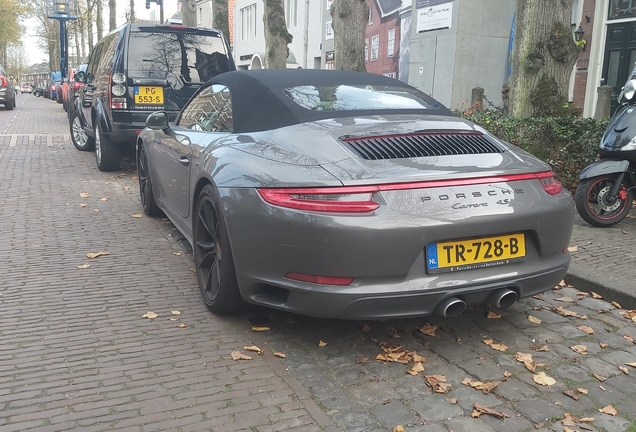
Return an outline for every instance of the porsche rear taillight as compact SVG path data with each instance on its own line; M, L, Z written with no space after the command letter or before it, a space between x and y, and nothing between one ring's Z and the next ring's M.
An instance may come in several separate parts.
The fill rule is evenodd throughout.
M370 212L380 207L380 205L372 200L373 193L378 192L379 188L376 186L366 186L362 187L338 187L316 188L288 189L258 189L260 195L267 203L278 206L299 210L322 212L345 213L361 213Z
M559 181L555 179L552 172L546 172L537 174L537 178L538 178L543 188L548 194L553 195L560 193L563 189L562 185Z
M284 277L288 279L304 282L326 285L337 285L341 286L350 285L354 281L354 277L342 277L320 276L297 273L287 273Z

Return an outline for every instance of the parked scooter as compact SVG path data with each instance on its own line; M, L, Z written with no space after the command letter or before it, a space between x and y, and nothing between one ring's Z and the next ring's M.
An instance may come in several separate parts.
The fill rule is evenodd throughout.
M575 194L576 208L581 217L590 224L597 227L608 227L616 224L624 219L631 210L636 179L636 64L631 75L624 86L618 98L620 105L613 116L603 136L599 152L600 159L583 169L579 177L580 181Z

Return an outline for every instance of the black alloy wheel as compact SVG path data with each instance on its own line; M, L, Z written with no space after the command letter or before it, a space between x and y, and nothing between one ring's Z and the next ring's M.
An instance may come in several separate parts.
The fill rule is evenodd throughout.
M149 174L148 165L148 161L144 145L140 143L138 153L137 170L141 202L144 213L150 216L158 216L162 215L162 212L156 203Z
M241 309L244 303L239 290L230 246L226 228L220 209L220 202L213 186L207 185L202 190L197 201L196 212L193 216L193 245L197 276L204 304L214 313L223 314L235 312Z
M111 141L109 137L103 134L102 128L97 118L93 121L96 123L94 130L95 138L95 150L97 166L99 170L105 172L118 170L121 165L121 156L120 149Z
M610 199L610 194L616 182L616 176L603 176L582 180L577 187L575 195L575 200L577 211L584 220L593 226L598 227L609 227L618 223L624 219L631 210L633 198L633 193L624 182L621 185L619 191L616 197Z

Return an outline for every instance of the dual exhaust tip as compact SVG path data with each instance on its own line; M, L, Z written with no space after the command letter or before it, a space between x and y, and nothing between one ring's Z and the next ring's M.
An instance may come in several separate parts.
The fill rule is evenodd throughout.
M466 308L466 303L462 300L456 297L450 297L445 299L435 308L434 313L435 313L444 317L453 318L462 314ZM490 294L484 303L488 305L502 309L510 306L517 301L518 297L517 293L510 289L499 289Z

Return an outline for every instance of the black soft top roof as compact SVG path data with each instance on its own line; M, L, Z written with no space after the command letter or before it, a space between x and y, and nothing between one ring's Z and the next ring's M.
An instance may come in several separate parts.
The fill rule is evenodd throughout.
M392 109L351 111L347 110L328 110L322 111L306 109L293 102L284 92L287 88L307 85L324 86L352 85L357 86L387 86L395 88L407 88L418 93L419 97L434 107L437 113L442 109L446 115L451 113L436 101L403 82L380 75L358 72L309 69L263 69L261 70L237 71L226 72L207 81L201 90L213 84L222 84L228 87L232 98L233 128L235 133L245 133L269 130L301 123L333 118L351 117L360 115L399 114L431 114L431 110L423 109Z

